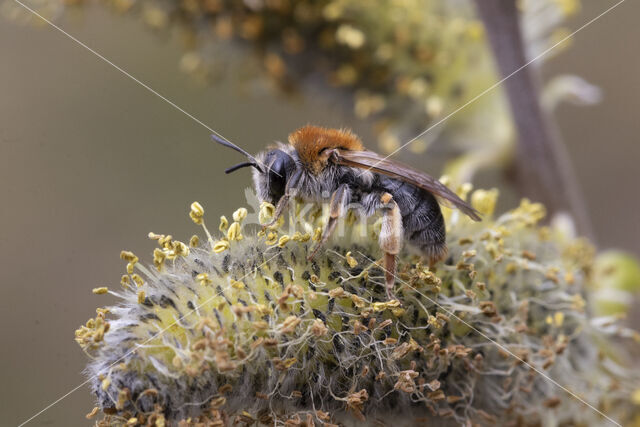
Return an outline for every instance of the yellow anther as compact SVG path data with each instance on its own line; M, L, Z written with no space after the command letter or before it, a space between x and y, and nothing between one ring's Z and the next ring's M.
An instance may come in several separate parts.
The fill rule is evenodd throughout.
M201 273L196 276L196 280L203 286L206 286L211 284L214 282L208 277L210 276L206 273Z
M127 421L127 425L134 426L137 424L138 424L138 419L136 417L132 417Z
M158 234L151 232L148 233L148 238L152 240L159 240L165 237L165 236L161 234Z
M259 216L259 220L260 224L265 224L271 221L272 218L275 213L275 206L267 202L263 202L260 207Z
M192 247L197 247L199 244L199 238L197 235L193 235L190 239L189 241L189 245Z
M240 208L233 213L233 217L234 221L238 222L242 222L247 216L248 213L246 208Z
M92 290L93 293L98 295L101 294L105 294L108 292L108 288L106 287L97 287Z
M243 237L241 233L241 227L239 222L233 222L229 228L227 235L228 240L231 241L238 240L238 241L243 239Z
M121 280L120 282L123 287L127 287L130 283L130 280L128 275L122 275Z
M440 182L444 185L448 187L451 186L451 181L452 183L451 177L447 175L442 175L439 179Z
M154 265L159 271L162 269L166 256L165 252L158 248L155 248L153 254L153 261Z
M498 189L485 190L479 189L474 191L471 197L471 205L478 211L482 214L489 216L494 213L499 193Z
M303 234L297 231L292 235L292 240L299 242L305 242L309 240L311 236L307 233L305 233Z
M301 319L297 317L292 315L293 316L288 316L283 322L281 326L280 331L282 333L292 333L300 322L301 322Z
M137 275L139 274L134 274L132 275L131 276L132 280L134 281L137 287L141 287L144 283L144 281L141 276Z
M197 202L192 202L191 207L189 215L193 222L199 225L202 224L203 220L204 213L204 209L201 204Z
M121 259L131 263L135 263L139 260L137 256L130 251L126 251L122 250L120 254Z
M229 242L226 240L219 240L219 241L215 243L213 247L213 251L216 253L220 253L230 248Z
M255 305L255 310L259 315L263 316L272 314L273 311L272 310L270 307L263 304L259 304Z
M313 238L312 236L313 241L320 241L320 240L322 236L322 229L319 227L317 227L314 231Z
M337 287L335 288L330 290L328 294L329 294L329 297L334 298L338 298L344 296L345 292L343 288L341 287Z
M177 255L185 257L189 255L190 251L188 246L182 242L177 241L179 242L175 242L174 249Z
M245 287L244 283L240 281L237 281L232 279L231 282L231 286L235 288L236 289L244 289Z
M313 323L311 327L311 331L314 336L319 337L326 335L328 333L328 329L325 325L320 319L316 319Z
M366 300L354 294L352 294L351 297L351 299L353 303L357 308L361 308L365 307L366 303Z
M273 232L269 232L267 236L267 238L265 242L268 245L273 245L277 243L278 241L278 237L277 233Z
M106 377L108 378L103 379L101 385L102 390L105 391L107 390L111 383L111 382L110 378Z
M471 258L476 256L477 252L476 250L466 250L468 251L463 251L462 256L462 257L466 259Z
M259 330L267 330L269 327L268 323L266 321L260 320L262 321L254 321L253 324L254 328L258 329Z
M278 241L278 246L282 248L286 245L286 243L290 241L291 240L289 236L288 235L284 235L280 237Z
M383 311L386 309L391 308L395 308L400 306L400 302L397 300L389 300L391 301L383 302L377 302L373 303L372 308L373 306L374 311Z
M224 215L220 217L220 219L219 230L223 232L226 230L229 225L229 223L226 217Z
M393 315L397 317L401 317L405 313L405 309L401 308L392 308L391 311Z
M353 268L357 266L358 264L357 260L352 256L350 250L345 256L347 262L351 268Z
M164 248L169 249L171 248L172 242L173 237L170 235L164 236L164 235L159 238L158 240L158 244Z
M142 290L140 290L137 295L137 300L139 304L143 304L145 300L145 292Z
M202 217L204 214L204 209L200 203L196 201L191 204L191 212L198 216Z
M135 263L129 262L126 267L126 270L128 274L133 274Z

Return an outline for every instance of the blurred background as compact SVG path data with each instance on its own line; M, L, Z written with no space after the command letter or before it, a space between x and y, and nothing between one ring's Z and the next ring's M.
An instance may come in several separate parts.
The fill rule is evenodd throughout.
M49 26L12 19L0 15L0 247L2 297L0 301L1 367L0 411L4 425L18 425L83 382L82 370L87 358L73 341L73 331L111 297L93 295L90 289L99 286L117 287L124 264L119 258L120 249L132 250L149 263L154 244L146 238L147 232L170 233L183 241L199 230L187 217L189 204L197 199L212 217L229 213L245 203L244 189L250 184L248 169L226 177L222 169L241 161L238 154L210 143L209 131ZM545 63L542 71L545 78L571 72L602 89L601 103L585 107L561 104L554 114L582 187L601 249L620 248L640 256L640 200L637 196L640 122L636 117L640 106L640 58L637 54L639 3L628 1L579 33L566 51ZM260 87L248 92L226 77L211 85L181 71L184 60L184 42L176 31L149 31L136 16L115 14L103 5L87 4L80 10L71 9L56 17L55 23L217 131L254 153L273 140L284 140L290 131L308 122L334 127L349 126L373 149L377 145L371 122L355 113L351 105L317 88L295 97ZM88 388L79 389L33 420L29 425L87 425L84 415L94 406ZM572 30L601 13L615 2L589 0L565 25ZM403 159L439 176L447 154L437 150L430 156L405 155ZM501 178L490 170L479 175L475 185L493 184ZM221 60L234 62L240 53L230 51ZM508 192L502 203L513 204Z

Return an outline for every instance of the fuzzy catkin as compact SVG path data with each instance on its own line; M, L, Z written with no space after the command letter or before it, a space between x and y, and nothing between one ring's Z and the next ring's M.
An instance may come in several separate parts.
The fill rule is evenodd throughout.
M545 423L602 421L599 415L531 369L531 365L613 417L628 420L633 409L629 399L637 380L600 347L608 338L586 313L583 289L594 253L586 242L566 238L559 231L537 225L544 215L544 207L527 201L494 220L490 217L497 194L479 190L471 196L475 207L489 215L478 225L448 210L450 257L432 271L406 251L400 258L395 294L399 300L386 300L383 270L374 262L381 256L376 237L380 223L364 225L347 216L343 234L333 237L313 261L305 260L325 219L318 211L291 219L294 228L285 232L283 224L259 233L241 225L247 211L221 223L222 238L190 249L166 236L153 235L162 247L156 251L153 270L140 266L133 254L123 256L140 272L123 276L124 289L115 293L123 302L101 311L75 334L79 343L94 358L86 368L100 407L107 415L104 424L126 423L147 425L258 420L265 424L393 421L398 424L424 418L485 424L523 419ZM204 212L199 204L192 212L193 222L202 223ZM273 213L272 206L262 206L261 220Z

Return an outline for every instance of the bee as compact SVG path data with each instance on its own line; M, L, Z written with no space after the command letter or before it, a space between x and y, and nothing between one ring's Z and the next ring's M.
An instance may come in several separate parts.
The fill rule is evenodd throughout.
M259 200L269 202L276 206L272 225L278 220L292 198L296 197L306 202L329 203L329 217L320 239L307 258L312 259L318 250L329 239L339 219L346 214L349 206L357 206L361 214L369 217L379 211L382 216L382 224L379 236L379 245L384 255L383 261L387 294L392 299L396 267L396 257L406 242L433 265L447 255L445 224L439 203L456 208L477 222L481 219L477 211L436 179L415 169L365 149L359 137L349 130L333 129L307 125L291 133L288 138L289 144L279 143L254 156L232 143L212 134L214 141L244 154L250 160L227 169L226 174L244 167L253 167L253 181Z

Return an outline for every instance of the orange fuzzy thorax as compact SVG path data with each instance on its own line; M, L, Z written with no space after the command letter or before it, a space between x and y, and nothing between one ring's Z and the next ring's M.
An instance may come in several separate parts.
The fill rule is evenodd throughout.
M364 147L359 137L347 129L333 129L309 125L307 125L291 133L288 138L289 142L296 150L301 161L308 167L316 172L321 171L326 163L326 160L322 160L319 155L323 149L336 148L355 151L364 150Z

